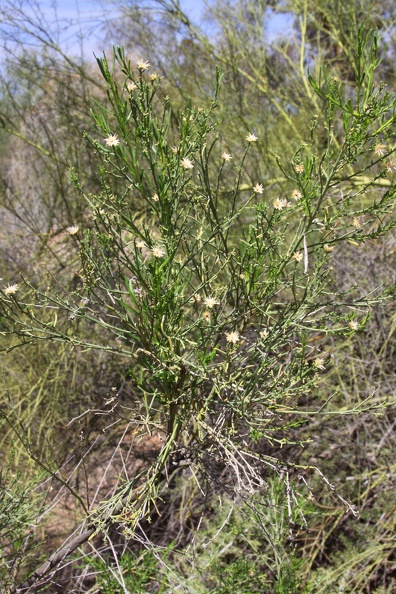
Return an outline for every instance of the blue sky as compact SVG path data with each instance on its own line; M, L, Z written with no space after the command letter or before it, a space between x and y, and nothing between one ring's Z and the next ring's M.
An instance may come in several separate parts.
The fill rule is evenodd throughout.
M100 38L95 33L95 22L98 24L106 18L111 18L112 14L111 7L111 2L104 0L38 0L39 7L50 24L55 19L79 20L82 24L86 23L91 32L84 41L84 49L86 56L93 51L100 53L103 49L100 44ZM181 6L188 14L192 20L199 20L204 8L204 0L180 0ZM73 48L78 49L78 43L73 41L70 36L62 41L68 45L69 50ZM78 27L73 30L78 34ZM96 31L98 34L98 27Z
M84 53L87 58L92 52L99 53L104 49L101 40L99 25L106 18L112 18L111 2L107 0L38 0L39 7L45 15L49 23L54 20L54 5L56 5L56 15L60 20L65 19L79 20L82 24L80 31L91 31L85 35L84 42ZM281 32L290 27L290 18L286 15L276 14L271 18L267 40L271 41ZM204 9L205 4L205 0L180 0L181 6L193 21L199 21ZM62 41L67 44L69 51L74 49L78 51L79 45L71 35ZM80 30L77 27L73 30L76 36ZM85 28L84 23L89 28Z
M98 10L100 10L108 12L111 3L104 0L57 0L56 2L59 16L70 17L76 14L76 10L87 13ZM181 0L181 6L190 13L191 18L199 17L202 11L204 4L203 0ZM54 0L40 0L39 4L42 10L51 10L54 4Z

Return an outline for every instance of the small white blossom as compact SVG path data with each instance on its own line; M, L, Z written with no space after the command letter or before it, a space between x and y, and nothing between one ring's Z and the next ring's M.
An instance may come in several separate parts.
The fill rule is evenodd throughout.
M19 285L17 284L11 284L13 285L8 285L8 286L4 288L4 293L7 295L12 295L16 293L19 289Z
M142 239L138 239L136 242L136 247L141 250L145 248L146 248L146 244Z
M191 160L187 158L183 158L180 163L181 165L185 170L192 169L194 166Z
M353 320L349 322L348 325L349 328L354 331L358 330L359 326L359 323L355 320Z
M394 173L396 170L396 165L394 161L392 160L388 160L385 165L388 172L390 173Z
M120 141L117 134L111 134L106 138L104 139L107 146L116 146L120 144Z
M73 225L69 227L65 230L71 235L74 235L78 233L79 229L79 226L77 225Z
M131 92L132 92L138 88L136 84L132 81L128 81L126 85L128 91Z
M300 200L302 198L302 194L298 189L294 189L292 193L292 198L294 198L296 200Z
M296 165L295 166L295 171L300 174L304 172L304 166L302 164L298 164Z
M165 254L165 250L160 246L154 246L151 251L154 257L155 257L159 258L164 256Z
M231 343L233 344L237 344L240 340L240 336L238 332L236 331L231 331L233 332L226 333L226 341Z
M152 196L152 200L155 202L158 202L159 200L158 194L156 193Z
M297 262L301 262L302 261L304 256L303 255L302 253L297 251L293 255L294 258Z
M251 133L249 133L246 137L245 139L250 143L256 142L258 139L258 138L255 134Z
M318 370L323 370L325 369L324 365L325 359L321 357L319 357L315 359L314 364L315 368L320 369Z
M156 73L151 73L149 77L152 82L153 82L159 78L158 74Z
M256 193L261 195L263 193L264 189L262 184L257 184L253 187L253 191Z
M354 227L358 229L362 227L360 219L358 217L354 217L353 221L352 223Z
M143 71L148 70L150 67L150 63L147 61L143 61L142 59L138 59L136 62L136 68L137 66L138 70Z
M229 154L225 152L223 152L221 156L222 159L226 162L232 159L232 158L231 154Z
M277 210L282 210L282 209L287 207L288 205L288 203L286 199L283 199L277 198L273 203L274 208Z
M374 148L374 153L381 157L386 153L387 149L386 145L382 143L377 143Z
M324 245L324 249L327 253L331 253L334 249L335 246L333 245L326 244Z
M269 335L269 330L266 328L262 330L261 329L260 334L259 332L261 338L264 339L268 337Z
M203 312L202 317L205 320L203 321L209 322L211 319L211 313L207 310Z
M214 306L219 304L219 302L213 297L205 297L204 302L205 305L210 309L212 309Z

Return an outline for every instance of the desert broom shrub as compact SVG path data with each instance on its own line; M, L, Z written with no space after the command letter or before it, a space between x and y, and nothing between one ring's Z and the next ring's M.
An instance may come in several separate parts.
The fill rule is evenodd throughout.
M253 130L247 130L240 158L219 148L215 117L222 77L218 70L211 105L197 109L189 102L181 113L173 114L169 99L156 101L161 80L142 59L133 65L117 47L110 65L105 56L98 60L111 108L95 104L89 144L102 158L99 193L86 193L76 171L71 174L76 188L86 200L90 223L69 227L71 239L79 244L81 263L78 285L70 290L49 273L45 291L23 276L4 285L0 306L2 333L15 336L10 348L38 341L62 341L80 349L105 351L122 358L133 397L119 406L120 419L138 436L158 435L162 445L154 462L121 484L116 494L89 512L89 522L99 532L115 522L131 537L143 519L157 512L161 484L183 468L205 493L215 488L254 504L256 518L265 516L257 502L266 490L269 473L279 477L284 486L290 525L294 527L296 510L303 526L306 521L295 488L311 498L310 475L314 471L349 511L356 512L317 468L283 459L278 452L285 445L304 446L309 440L302 431L295 442L292 431L318 410L305 410L299 404L316 387L319 376L332 364L324 346L327 336L350 336L366 327L373 306L391 295L391 288L374 291L332 290L332 250L349 242L356 246L387 233L393 226L394 188L390 185L373 190L374 183L393 174L392 146L395 100L373 77L379 64L377 38L359 29L356 50L355 88L353 94L323 69L319 80L309 80L323 107L327 142L324 152L316 153L317 118L311 118L312 145L296 142L292 160L276 158L287 192L264 191L260 179L246 188L244 175L258 138ZM339 413L350 414L382 407L370 401Z

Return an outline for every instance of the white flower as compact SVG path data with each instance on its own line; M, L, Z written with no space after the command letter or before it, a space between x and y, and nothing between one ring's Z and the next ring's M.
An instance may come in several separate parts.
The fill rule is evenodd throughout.
M323 357L319 357L315 359L314 364L315 367L320 370L324 370L325 369L324 364L325 360Z
M79 230L79 226L77 225L73 225L69 227L65 230L71 235L76 235Z
M354 227L358 229L362 227L360 219L358 217L354 217L352 223Z
M324 249L327 253L331 253L334 249L335 246L333 245L326 244L324 245Z
M158 194L156 193L152 196L152 200L155 202L158 202L159 200Z
M165 250L160 246L154 246L151 250L153 256L159 258L164 256L165 254Z
M172 145L171 149L174 154L177 154L179 149L177 148L179 147L173 146Z
M19 285L17 284L12 284L14 285L9 285L5 288L4 289L4 293L7 295L12 295L16 293L19 289Z
M295 171L300 174L304 172L304 165L300 164L296 164L295 167Z
M392 160L390 160L386 162L386 168L389 173L394 173L396 170L396 165L394 161Z
M281 210L289 205L286 199L283 199L277 198L273 203L274 208L277 210Z
M293 199L298 200L302 198L302 194L299 190L295 189L292 193L292 198L295 198Z
M142 59L138 59L136 62L136 68L137 66L138 70L143 71L148 70L150 67L150 63L147 61L143 61Z
M261 329L260 334L259 332L261 338L263 339L267 338L269 334L269 330L266 328L262 330Z
M297 251L297 252L294 253L293 256L297 262L301 262L303 259L303 255L302 253Z
M185 170L192 169L194 166L191 160L187 158L183 158L180 163L181 165Z
M381 157L386 153L387 149L386 145L381 143L377 143L374 148L374 153Z
M225 152L223 152L221 156L222 159L226 162L232 159L232 158L231 154L229 154Z
M359 326L359 323L355 320L353 320L349 322L348 325L349 328L354 331L358 330Z
M152 82L153 82L159 78L157 73L151 73L149 77Z
M107 146L116 146L120 144L120 141L117 134L111 134L106 138L104 139Z
M126 85L128 91L131 92L132 92L138 88L136 84L132 81L128 81Z
M205 321L208 322L211 320L211 313L207 310L203 312L202 316Z
M233 332L226 333L226 341L231 343L234 344L238 343L240 340L240 336L238 332L236 331L231 331Z
M204 302L207 308L212 309L214 306L219 304L219 302L213 297L205 297Z
M250 133L244 138L250 143L256 142L258 139L258 137L254 135L256 134Z
M257 184L253 187L253 191L258 194L262 194L264 190L263 185L261 184Z
M141 250L145 248L146 248L146 244L142 239L138 239L136 242L136 247Z

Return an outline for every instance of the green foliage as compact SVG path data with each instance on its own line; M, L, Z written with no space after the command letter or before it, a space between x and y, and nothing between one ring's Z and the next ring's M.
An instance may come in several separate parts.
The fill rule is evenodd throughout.
M147 551L135 558L131 553L126 552L118 557L117 564L113 568L109 566L109 560L96 557L86 557L85 562L89 566L90 570L95 572L96 582L96 586L101 589L102 594L120 594L126 591L131 594L147 594L147 592L153 592L164 593L165 591L161 584L165 578L160 574L161 566L159 563L159 559L149 551Z
M40 513L43 502L43 492L38 491L32 495L32 489L39 486L37 480L35 485L31 480L27 484L22 472L15 473L12 469L13 463L13 450L11 450L10 458L0 473L0 578L2 586L5 589L13 585L17 577L21 577L35 557L35 550L37 546L35 539L35 524Z
M119 555L116 566L109 556L100 559L88 557L84 560L95 572L96 586L103 588L104 594L121 591L121 583L131 592L158 592L169 593L177 590L191 594L230 594L236 591L248 594L271 592L286 594L304 591L299 575L302 562L296 557L294 548L289 538L290 527L288 521L287 501L282 483L276 480L269 484L261 504L266 507L263 525L252 517L248 506L237 504L226 497L213 500L213 509L210 520L203 525L200 533L195 536L193 550L179 550L172 545L165 550L145 551L140 555L127 550ZM302 506L307 507L303 497L300 502Z

